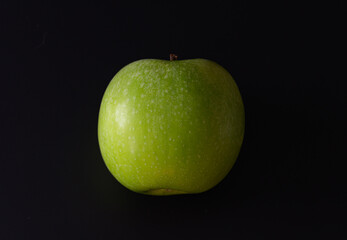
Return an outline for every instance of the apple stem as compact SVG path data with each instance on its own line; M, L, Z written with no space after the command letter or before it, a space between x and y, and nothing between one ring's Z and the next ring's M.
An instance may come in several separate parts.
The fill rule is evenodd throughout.
M170 54L170 61L172 61L177 60L178 56L174 54Z

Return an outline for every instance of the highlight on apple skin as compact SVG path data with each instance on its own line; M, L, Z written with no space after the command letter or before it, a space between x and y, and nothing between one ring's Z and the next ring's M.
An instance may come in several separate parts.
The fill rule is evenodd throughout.
M145 59L136 61L124 67L117 73L109 84L103 96L100 108L98 124L98 138L102 156L107 167L114 177L123 185L134 192L151 195L167 195L200 193L209 190L219 183L229 172L235 163L243 141L245 124L244 108L240 92L233 78L223 67L212 61L203 59L177 60L176 55L171 55L170 60Z

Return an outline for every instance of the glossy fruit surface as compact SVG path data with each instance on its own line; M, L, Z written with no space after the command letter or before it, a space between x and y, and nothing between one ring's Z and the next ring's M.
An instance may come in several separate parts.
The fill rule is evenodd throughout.
M244 109L242 99L237 86L230 74L221 66L210 60L198 59L172 61L149 59L144 59L132 63L126 66L117 73L108 86L104 94L100 108L98 127L99 144L103 158L109 170L119 182L129 189L136 192L153 195L166 195L204 192L219 183L228 173L236 161L244 137Z

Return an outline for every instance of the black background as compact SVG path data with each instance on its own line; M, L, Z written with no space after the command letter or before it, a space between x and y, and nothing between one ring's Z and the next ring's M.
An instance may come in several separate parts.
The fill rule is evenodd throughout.
M241 1L231 1L227 4L216 1L189 5L171 1L152 2L86 1L82 3L55 1L9 1L0 1L1 104L0 227L0 239L269 239L347 239L347 215L346 167L346 93L345 64L343 60L343 16L347 13L341 1L319 4L315 2L311 4L277 1L278 3ZM166 197L154 197L136 194L124 188L109 173L100 155L97 138L97 118L102 95L112 77L125 65L136 60L146 58L168 59L170 53L176 53L180 59L205 58L216 61L231 73L239 86L244 101L246 113L246 130L244 142L238 161L228 176L215 188L203 194Z

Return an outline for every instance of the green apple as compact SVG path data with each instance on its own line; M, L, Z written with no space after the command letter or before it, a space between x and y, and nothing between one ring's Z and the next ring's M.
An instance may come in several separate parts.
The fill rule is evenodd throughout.
M98 136L101 153L108 169L121 184L135 192L152 195L190 194L203 192L210 189L220 182L229 173L237 158L243 141L245 124L243 103L238 87L230 74L222 67L213 61L202 59L178 60L169 60L145 59L136 61L124 67L117 73L109 84L104 94L100 108L98 124Z

